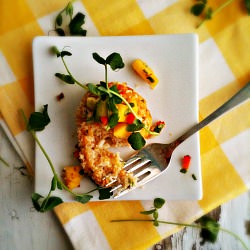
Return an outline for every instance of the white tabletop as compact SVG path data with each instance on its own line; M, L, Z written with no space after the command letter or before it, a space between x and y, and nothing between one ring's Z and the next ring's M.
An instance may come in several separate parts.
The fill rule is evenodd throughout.
M26 175L26 171L22 168L23 164L3 132L0 127L0 155L6 159L11 166L7 167L0 162L0 250L53 250L57 249L64 250L69 250L73 249L62 227L53 212L39 213L34 210L30 197L33 191L33 182L30 177ZM221 226L233 231L239 235L250 247L250 236L246 234L248 224L248 232L250 225L250 191L225 204L213 211L212 215L219 218L219 222ZM199 249L200 243L199 232L194 229L185 229L154 246L150 249L171 249L182 250ZM206 250L211 249L215 250L220 249L226 249L231 250L242 249L241 245L232 236L225 234L219 234L218 241L214 244L205 244L202 249Z

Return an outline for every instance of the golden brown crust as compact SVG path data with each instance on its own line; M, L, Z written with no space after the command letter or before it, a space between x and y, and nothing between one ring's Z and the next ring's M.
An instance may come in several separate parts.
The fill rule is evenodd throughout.
M136 181L132 174L127 173L123 168L123 163L120 158L118 153L109 152L108 148L113 147L128 146L127 139L114 137L114 130L112 129L107 130L105 126L97 122L89 122L88 118L93 115L92 110L87 107L87 97L94 95L88 91L83 97L77 110L76 115L77 135L79 150L79 159L85 174L89 175L97 185L104 187L108 184L115 180L120 184L125 188L136 182ZM145 99L124 83L112 83L120 85L123 89L121 95L129 102L136 102L138 106L138 115L145 124L150 127L152 123L152 118L147 106ZM148 134L144 131L145 138Z

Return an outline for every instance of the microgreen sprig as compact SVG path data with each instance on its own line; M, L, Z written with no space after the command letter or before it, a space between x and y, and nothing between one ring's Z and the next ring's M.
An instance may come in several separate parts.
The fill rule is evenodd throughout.
M105 59L96 53L91 54L95 60L100 64L104 65L105 67L105 80L107 92L111 97L114 96L118 97L118 99L121 99L127 106L129 110L135 117L136 118L134 124L130 124L132 125L127 127L130 132L134 132L142 129L143 127L149 134L154 135L158 135L159 133L152 131L141 122L141 119L134 110L129 102L121 95L119 94L118 90L111 87L110 89L108 85L107 70L107 65L110 65L111 69L114 70L120 69L124 67L125 66L119 53L114 53L111 54ZM136 135L137 139L137 141L140 140L144 141L144 138L140 138L140 134ZM133 138L130 140L134 142Z
M219 7L214 10L210 7L208 5L208 1L206 0L196 0L196 2L195 4L191 6L190 11L193 15L198 16L202 16L203 14L202 21L198 24L197 28L201 27L206 21L210 20L216 15L220 12L226 7L234 1L235 0L228 0L222 3ZM246 9L248 15L250 15L250 0L244 0Z
M41 131L50 123L50 119L48 113L48 105L46 104L41 112L33 112L27 120L27 118L21 109L21 113L26 125L26 129L30 132L35 141L44 155L51 169L53 176L50 189L46 197L43 196L37 193L33 193L31 198L34 206L37 211L41 212L45 212L52 209L64 201L61 198L56 196L52 196L52 192L57 189L66 191L70 193L74 197L76 201L83 203L87 203L93 196L89 194L97 190L101 190L102 188L97 187L90 191L82 194L76 193L70 189L61 181L49 156L36 135L36 132ZM105 199L107 197L107 193L111 195L109 191L103 189L100 194L100 199Z
M68 33L67 32L72 36L86 36L87 32L86 30L82 29L82 26L85 22L85 16L84 14L79 12L74 16L73 15L74 10L73 6L73 2L75 1L70 1L66 6L65 8L60 11L56 17L54 25L54 28L58 35L60 36L64 36ZM64 17L68 19L70 19L69 20L66 26L68 31L66 31L65 27L63 30L63 23L65 23L64 18Z
M66 74L56 73L55 76L57 77L68 84L76 84L82 88L86 90L88 90L87 86L83 84L76 79L74 78L67 65L64 59L65 56L71 56L72 54L72 53L63 49L62 51L59 51L57 47L56 46L52 46L51 49L52 54L54 54L58 57L60 57L66 70L68 74Z
M115 222L149 222L153 223L154 226L158 226L161 224L166 224L179 226L195 228L200 230L200 235L202 239L201 245L207 242L215 243L217 239L219 231L227 233L236 238L241 243L244 248L244 249L249 250L249 249L245 243L238 235L231 231L227 229L221 227L218 222L217 222L213 219L207 216L206 215L202 217L195 223L191 224L175 222L166 221L160 220L158 219L159 215L158 209L159 210L165 204L165 200L161 198L155 198L153 202L153 208L149 210L142 211L139 213L146 215L152 215L153 219L119 219L111 220L110 222L114 223Z
M138 150L144 146L146 142L142 135L138 132L143 128L151 135L159 135L159 133L155 131L151 131L146 125L142 123L141 119L134 110L131 105L119 92L116 86L109 87L108 80L108 65L113 71L121 69L125 66L122 58L119 53L114 52L109 55L105 58L102 57L96 52L92 54L93 59L98 63L104 66L105 70L105 81L97 85L92 83L89 83L85 85L81 84L77 79L76 80L70 71L64 59L65 56L70 56L73 54L65 50L59 51L57 47L53 46L51 50L56 56L61 58L65 68L68 74L57 73L54 75L63 81L69 84L76 84L81 87L104 99L108 100L108 104L110 113L111 113L108 121L107 129L113 128L117 124L119 119L117 106L114 105L123 102L127 105L129 110L135 117L134 123L127 126L127 131L132 132L128 139L128 141L133 149Z
M153 202L153 209L139 212L142 214L148 215L152 214L153 218L153 222L154 226L159 226L158 216L159 216L158 210L165 204L165 200L161 198L155 198Z

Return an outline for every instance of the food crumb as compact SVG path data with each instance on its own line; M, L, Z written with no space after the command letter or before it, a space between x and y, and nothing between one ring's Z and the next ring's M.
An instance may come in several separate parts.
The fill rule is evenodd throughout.
M64 93L61 92L61 93L56 96L57 101L61 101L64 97Z
M193 180L197 180L197 176L196 178L195 174L192 174L192 176Z

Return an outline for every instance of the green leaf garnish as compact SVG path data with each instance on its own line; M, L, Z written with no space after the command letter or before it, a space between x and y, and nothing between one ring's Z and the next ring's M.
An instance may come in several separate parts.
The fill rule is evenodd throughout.
M164 199L160 198L155 198L153 202L153 204L154 208L149 210L142 211L139 213L146 215L151 215L153 216L153 220L149 220L152 221L154 226L159 226L159 222L158 219L159 215L158 210L159 209L164 205L165 201ZM143 221L145 221L144 219Z
M159 226L159 222L158 219L159 215L158 210L159 209L164 205L165 201L164 199L160 198L155 198L153 202L153 204L154 208L149 210L139 212L142 214L149 215L151 215L152 213L153 219L152 221L154 226Z
M54 191L57 187L57 179L54 177L53 176L51 183L51 191Z
M57 57L60 57L63 63L68 74L65 74L57 73L54 75L63 81L69 84L76 84L81 87L85 89L86 91L88 88L88 87L82 84L74 78L67 66L64 57L66 56L70 56L72 55L71 52L69 52L65 50L63 50L60 52L56 46L52 46L50 49L50 51L54 53Z
M120 54L115 52L111 54L105 59L98 54L96 52L92 54L93 59L100 64L105 65L110 65L111 69L114 70L123 68L125 66L121 56L120 55Z
M73 53L63 50L60 54L61 57L67 56L71 56L72 54Z
M83 29L82 30L82 26L85 22L85 14L84 16L81 12L77 13L75 17L70 21L69 26L70 34L73 35L80 36L78 35L82 36L86 36L87 31Z
M63 21L62 15L63 14L59 13L56 18L56 20L55 20L57 25L60 26L61 26Z
M154 220L153 223L154 226L159 226L159 222L156 220Z
M138 132L136 132L132 133L128 138L128 141L131 146L134 150L139 150L144 146L146 142L142 135Z
M57 181L57 187L59 190L63 190L63 185L61 184L62 183Z
M44 129L46 125L51 121L47 113L48 105L44 105L44 108L42 112L33 112L30 116L28 120L21 109L21 113L26 124L27 129L31 134L48 162L50 167L53 174L53 179L52 177L50 189L46 197L43 196L37 193L33 193L31 198L33 205L36 210L40 212L44 212L48 211L52 209L59 204L64 201L59 197L51 196L51 194L56 188L60 190L65 190L74 196L75 200L76 200L82 203L87 203L93 196L89 195L89 193L96 190L93 190L87 193L79 194L75 193L66 186L59 178L55 170L55 168L49 156L43 147L35 132Z
M60 28L56 28L55 30L59 36L65 36L65 34L64 30Z
M205 19L208 20L212 19L213 13L213 12L212 8L207 8L206 12L205 13Z
M115 53L110 54L106 59L106 62L109 66L110 64L111 69L114 70L123 68L125 66L123 61L119 53L113 52Z
M138 119L135 119L134 123L133 124L129 124L126 129L128 132L132 132L139 131L146 126Z
M89 91L95 95L100 96L101 94L101 93L96 85L91 83L88 83L87 86Z
M65 10L66 15L70 15L69 16L71 20L73 16L73 6L72 2L69 2L66 7Z
M58 205L62 203L63 203L63 201L60 197L52 196L44 200L44 202L42 204L39 212L46 212L51 210Z
M88 121L95 121L99 122L101 121L100 117L106 117L108 124L106 127L108 129L113 128L117 124L119 119L118 114L118 109L115 105L123 102L128 108L128 113L132 113L135 118L133 124L129 124L126 128L128 132L133 132L128 139L128 141L133 149L138 150L144 146L146 142L144 138L140 134L134 133L144 128L146 132L152 135L157 135L160 133L156 131L151 131L149 127L148 127L141 121L141 117L137 115L133 108L134 104L127 101L119 92L116 85L109 87L107 74L108 68L107 66L110 65L111 69L114 70L119 69L124 67L124 63L119 53L114 52L108 55L106 59L102 57L96 52L92 53L92 56L95 61L105 67L105 81L100 81L100 84L96 85L92 83L88 83L87 85L83 85L78 81L74 78L67 66L63 56L62 57L62 52L59 52L58 49L53 48L55 54L60 56L62 60L66 70L68 74L55 73L55 76L66 82L71 84L76 83L81 87L86 89L95 95L100 97L103 101L105 100L107 104L107 113L100 115L95 109L92 117L88 118ZM72 55L67 53L64 55Z
M62 57L63 58L65 56L70 56L73 54L71 52L64 50L63 50L60 52L56 46L52 46L51 48L51 52L57 56L58 57Z
M31 198L32 200L33 205L36 210L40 212L46 212L52 209L56 206L63 202L63 200L61 198L53 196L49 196L49 195L45 198L39 194L37 193L33 193Z
M147 215L153 214L156 210L156 208L153 209L145 211L142 211L139 213Z
M220 225L213 219L207 216L203 216L198 220L198 224L199 222L201 226L202 227L200 235L202 238L203 239L202 244L203 244L208 241L214 243L217 239L218 234L220 229Z
M205 8L207 6L203 3L196 3L198 4L195 4L191 7L190 11L193 15L197 16L201 15L201 14Z
M101 95L106 94L110 97L111 97L111 93L109 91L106 86L98 86L98 91L99 89L101 94L103 94Z
M195 228L201 230L202 243L203 245L206 241L214 243L216 241L219 231L221 231L229 234L237 239L241 244L244 249L249 250L249 248L241 238L236 234L231 231L224 228L220 227L219 223L217 222L213 219L207 216L204 216L200 218L197 222L198 223L189 224L177 222L174 222L159 220L159 214L158 209L162 207L162 206L165 202L165 200L161 198L155 198L153 203L154 207L153 209L144 211L141 211L140 214L151 215L152 215L152 219L119 219L111 220L111 222L148 222L153 223L154 226L158 226L161 224L165 224Z
M61 55L61 53L56 46L52 46L50 50L50 51L58 57L62 56Z
M118 113L118 110L116 104L117 103L115 99L116 98L109 98L107 103L108 107L108 111L109 110L113 113Z
M44 108L42 112L33 112L30 116L27 126L27 130L29 131L33 130L34 131L41 131L49 124L50 120L49 116L48 115L47 108L48 110L48 105L44 105Z
M75 197L76 201L77 201L84 204L88 202L90 202L88 201L94 197L92 195L88 195L86 194L84 195L78 195Z
M58 35L60 36L64 36L68 33L72 36L86 36L87 32L87 31L82 28L82 26L85 22L85 16L84 14L79 12L73 17L74 8L73 7L72 1L70 1L65 8L61 10L58 14L55 19L54 28Z
M70 75L63 74L59 73L56 73L55 76L60 79L66 83L70 84L74 84L75 82L74 78Z
M158 210L156 209L153 213L153 217L155 221L157 221L159 216ZM159 225L157 222L157 227Z
M221 5L214 10L212 10L212 8L208 6L207 1L208 0L196 0L196 3L191 6L190 11L193 15L202 17L201 18L201 21L197 27L198 28L202 26L205 22L212 19L216 14L220 12L226 7L234 1L235 0L228 0L224 1ZM250 0L246 0L244 1L246 9L248 15L250 15Z
M116 93L116 95L113 95L112 98L113 99L115 104L117 104L122 103L122 99L121 98L118 90L116 85L112 85L114 86L110 87L110 91L111 90L113 94Z
M111 188L100 188L99 190L98 188L99 196L99 200L109 199L113 194L109 191L111 191Z
M94 60L100 64L105 65L106 64L106 60L99 55L99 54L95 52L91 54L93 55L92 56Z
M109 118L108 125L109 128L114 128L115 126L116 125L117 125L119 118L118 114L117 113L113 113Z
M31 198L32 200L33 205L36 210L39 211L40 211L41 207L40 203L39 202L40 199L44 197L42 196L41 195L37 193L33 193Z
M154 201L154 207L158 209L159 209L165 204L165 200L161 198L155 198Z

